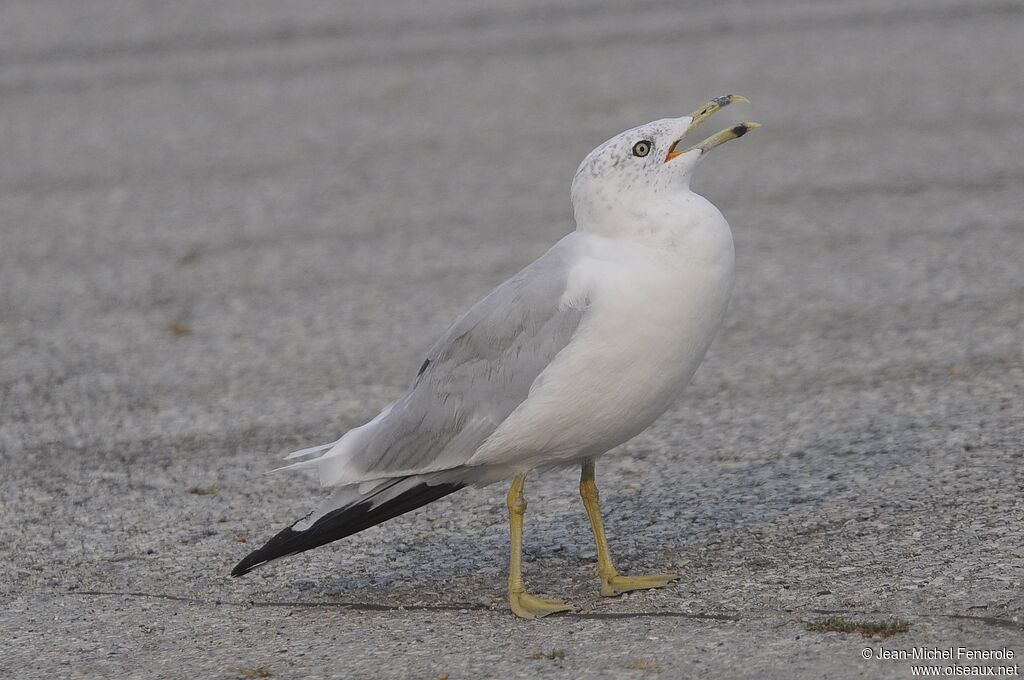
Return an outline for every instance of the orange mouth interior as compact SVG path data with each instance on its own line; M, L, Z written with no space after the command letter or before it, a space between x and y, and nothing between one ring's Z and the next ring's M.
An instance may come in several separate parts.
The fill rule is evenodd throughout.
M677 147L682 140L682 137L674 142L670 147L667 154L664 162L668 163L667 162L675 158L684 153L684 151L677 150Z

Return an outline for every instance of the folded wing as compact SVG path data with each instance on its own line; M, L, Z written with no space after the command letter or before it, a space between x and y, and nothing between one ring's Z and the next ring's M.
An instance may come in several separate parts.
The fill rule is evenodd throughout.
M409 390L371 422L350 432L313 464L319 468L322 484L339 485L448 470L464 465L479 446L526 397L535 379L569 343L587 310L587 296L567 293L572 269L586 253L586 236L575 232L564 238L544 255L491 292L456 320L429 352Z

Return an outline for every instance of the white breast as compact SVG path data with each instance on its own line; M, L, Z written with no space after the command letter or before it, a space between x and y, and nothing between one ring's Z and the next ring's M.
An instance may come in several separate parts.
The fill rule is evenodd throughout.
M583 259L574 270L562 304L589 304L584 321L571 343L538 378L525 401L500 426L470 460L469 464L505 464L526 469L540 463L598 455L640 433L668 408L692 377L720 325L732 290L734 265L733 246L727 224L723 220L705 233L688 234L686 242L667 247L664 242L650 243L593 237L592 256Z

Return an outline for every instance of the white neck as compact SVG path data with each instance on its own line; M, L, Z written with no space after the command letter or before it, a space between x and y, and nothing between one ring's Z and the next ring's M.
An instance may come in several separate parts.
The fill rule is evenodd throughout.
M614 239L626 240L686 252L732 251L732 238L729 226L719 210L704 197L694 193L688 189L681 191L676 190L669 198L664 195L636 197L628 202L616 202L598 206L576 205L575 215L578 231Z

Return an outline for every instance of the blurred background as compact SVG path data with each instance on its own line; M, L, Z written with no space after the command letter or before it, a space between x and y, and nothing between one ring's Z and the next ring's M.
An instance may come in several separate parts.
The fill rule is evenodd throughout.
M764 128L715 152L697 173L693 188L718 204L734 228L738 281L726 325L682 402L604 468L610 532L625 565L686 572L686 587L612 604L595 601L589 544L571 473L544 478L532 493L528 577L548 592L576 593L581 606L775 612L785 630L803 630L790 612L851 609L924 617L960 613L1018 622L1021 612L1024 368L1024 133L1024 4L1009 0L586 2L426 2L25 0L0 3L0 536L15 564L0 584L26 655L44 641L101 673L140 657L154 663L209 630L251 642L260 627L204 602L223 599L376 602L386 611L345 642L376 663L413 663L389 645L396 626L416 624L387 610L422 598L429 603L484 603L489 630L514 629L501 610L505 551L501 488L468 491L412 516L240 582L226 582L225 571L254 543L306 512L319 491L307 477L264 475L287 450L327 441L372 417L408 383L432 342L459 312L573 229L567 190L575 168L589 150L621 130L661 117L685 115L716 94L739 93L752 100L708 124L709 133L734 120L757 119ZM178 630L168 612L143 614L149 600L79 598L73 608L118 601L131 634L98 644L103 618L79 608L55 643L40 622L72 592L158 592L195 598L203 613ZM749 641L720 659L760 658L764 669L805 652L814 678L837 656L761 645L759 627L691 630L684 618L649 648L669 676L692 663L694 637ZM463 669L504 668L512 676L533 643L514 636L487 642L498 659L456 654L467 643L440 634L426 643ZM298 670L305 663L265 643L259 662ZM223 650L192 661L218 673L236 663ZM1013 623L975 633L1020 636ZM138 631L162 620L159 641ZM326 646L320 668L337 662Z

